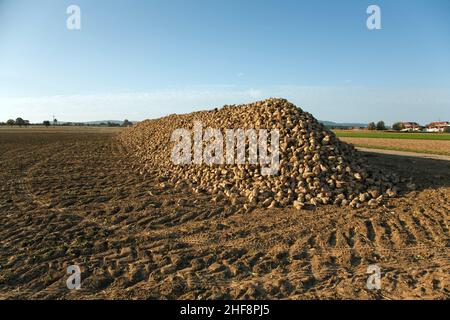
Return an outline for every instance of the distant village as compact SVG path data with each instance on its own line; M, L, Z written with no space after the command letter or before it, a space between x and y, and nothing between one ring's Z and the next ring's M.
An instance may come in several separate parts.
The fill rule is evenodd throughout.
M444 121L440 121L442 122L432 122L428 124L425 126L423 126L415 122L400 122L393 125L394 130L410 132L450 132L450 122Z
M352 130L376 130L380 131L387 130L393 130L399 132L415 132L444 133L450 133L450 122L444 121L432 122L424 126L419 124L416 122L398 122L394 123L391 127L386 126L383 121L379 121L376 123L372 122L367 125L360 124L354 125L350 125L334 123L333 124L325 123L326 126L331 129Z

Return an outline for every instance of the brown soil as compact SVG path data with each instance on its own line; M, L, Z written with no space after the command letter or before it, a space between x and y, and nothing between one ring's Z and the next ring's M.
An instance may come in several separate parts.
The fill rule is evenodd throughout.
M411 151L422 152L435 153L439 154L450 155L450 141L446 140L421 140L399 139L366 138L340 137L341 140L358 146L362 146L375 148L379 147L397 150Z
M400 299L407 298L446 299L450 298L449 227L450 197L450 162L385 155L366 154L370 163L388 172L394 171L411 178L418 188L375 209L366 208L352 209L330 205L299 211L292 208L258 209L247 214L223 203L213 203L210 196L172 187L165 181L150 173L144 176L130 167L123 149L112 132L76 132L72 130L67 132L24 134L20 131L0 133L0 298L49 299L127 298L146 299L205 299L226 298L249 299L328 299ZM66 267L77 263L82 269L82 290L68 290L66 286ZM372 264L380 265L382 273L382 290L374 291L366 289L367 267Z
M375 153L398 156L409 157L419 158L426 159L442 160L446 161L450 161L450 156L438 154L434 154L418 152L402 151L393 150L385 149L370 148L356 147L357 150L361 152L368 153Z

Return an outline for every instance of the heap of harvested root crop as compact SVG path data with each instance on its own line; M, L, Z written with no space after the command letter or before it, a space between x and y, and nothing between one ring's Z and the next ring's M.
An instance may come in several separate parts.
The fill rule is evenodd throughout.
M388 176L379 171L369 167L353 146L342 142L311 115L285 100L273 98L245 105L234 105L208 111L204 111L181 115L175 115L153 120L147 120L123 132L120 138L127 149L134 157L143 172L150 171L169 176L174 185L187 184L197 192L204 192L212 194L219 198L228 197L233 204L242 203L247 207L261 206L268 207L282 207L291 205L299 209L306 205L333 204L344 206L358 207L365 203L371 206L377 206L385 196L394 197L398 190L394 185L400 181L397 176ZM225 138L227 129L268 129L279 129L279 169L277 174L265 176L261 174L262 163L251 163L247 157L245 164L227 164L224 154L222 164L196 164L194 160L195 146L192 144L192 163L183 165L174 163L171 156L176 142L171 138L174 131L181 128L188 129L193 140L194 123L201 123L203 130L207 128L219 128ZM227 149L224 141L223 150ZM245 147L249 147L248 140Z

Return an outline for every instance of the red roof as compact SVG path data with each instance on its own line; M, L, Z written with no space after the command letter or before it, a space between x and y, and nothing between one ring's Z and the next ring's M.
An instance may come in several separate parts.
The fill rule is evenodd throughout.
M401 122L401 124L405 127L419 127L420 125L418 123L412 122Z
M433 122L427 125L428 128L438 128L443 127L450 126L450 123L445 121L446 122Z

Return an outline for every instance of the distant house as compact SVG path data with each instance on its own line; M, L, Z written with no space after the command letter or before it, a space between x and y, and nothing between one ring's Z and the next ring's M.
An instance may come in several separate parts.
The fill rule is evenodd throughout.
M404 128L400 131L422 131L422 129L423 127L418 124L419 123L413 122L401 122L402 128Z
M442 132L444 131L446 127L450 127L450 122L446 122L433 122L427 125L426 127L426 131L429 132Z

